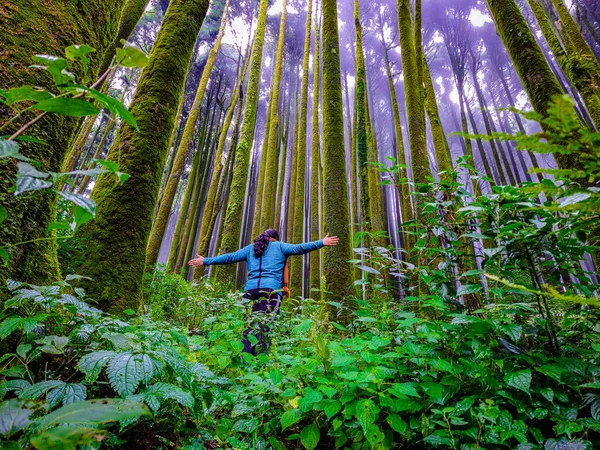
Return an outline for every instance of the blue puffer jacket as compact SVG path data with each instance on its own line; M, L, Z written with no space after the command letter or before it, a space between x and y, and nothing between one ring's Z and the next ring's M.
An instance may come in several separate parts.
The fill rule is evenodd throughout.
M246 261L248 269L248 280L245 286L245 290L265 288L268 289L278 290L282 288L282 284L283 270L287 256L305 254L323 247L323 240L299 244L292 244L276 241L269 242L267 248L261 257L254 256L254 246L251 244L235 252L221 255L211 258L205 258L204 265L218 265L234 263Z

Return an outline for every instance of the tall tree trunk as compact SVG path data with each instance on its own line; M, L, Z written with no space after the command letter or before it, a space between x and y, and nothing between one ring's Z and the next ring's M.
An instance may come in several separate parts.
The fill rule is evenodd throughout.
M577 53L567 55L555 33L553 28L539 0L528 0L535 17L542 32L550 48L562 70L573 84L579 93L596 127L600 127L600 70L593 70L597 65L595 57L585 42L583 43L589 51L585 52L577 51ZM578 29L573 30L572 26L562 28L564 32L580 34ZM592 59L594 64L589 64ZM568 11L565 13L570 17ZM580 46L583 44L578 40Z
M424 105L422 101L423 86L419 82L416 54L410 11L410 0L398 0L398 21L402 61L403 61L404 85L408 125L413 183L427 183L427 178L430 174L429 162L426 141L426 130ZM416 201L415 215L419 215L421 208L420 201ZM413 220L412 216L405 220Z
M352 243L350 234L348 191L348 182L347 178L341 79L337 8L337 0L323 0L322 51L323 64L322 75L323 136L324 182L324 226L327 233L340 237L339 245L327 249L324 254L325 290L331 293L328 297L331 301L344 302L352 282L350 263Z
M303 57L301 90L300 99L300 119L298 131L297 166L294 209L293 220L294 225L293 242L298 243L303 242L304 230L304 220L306 164L307 141L308 101L309 61L310 52L312 13L312 0L308 0ZM302 294L302 272L304 256L292 258L290 268L290 291L296 290L298 294Z
M282 204L284 196L285 182L287 167L287 160L289 136L291 109L291 97L289 94L288 105L285 120L284 132L282 137L281 156L281 162L278 171L279 175L277 191L277 196L275 206L274 228L279 230L281 225L281 220Z
M497 30L505 45L509 55L528 95L535 111L545 117L553 96L561 95L562 91L543 54L528 26L522 14L514 0L487 0L488 7L496 24ZM577 166L576 158L571 155L556 154L555 157L560 168L572 168Z
M231 190L225 220L223 226L223 234L221 246L221 251L230 252L237 249L239 241L244 208L244 199L246 195L246 186L251 148L253 144L257 110L265 31L268 5L268 0L261 0L257 26L255 34L250 66L250 70L244 114L239 142L237 146L235 167L233 173ZM223 282L234 283L236 270L234 266L218 266L216 272L217 279Z
M494 172L493 172L483 145L482 138L476 137L475 139L483 166L483 174L489 177L494 178ZM479 135L479 131L471 108L468 99L465 98L465 104L467 111L473 134ZM473 160L473 165L475 165L474 162Z
M260 217L260 221L262 229L275 227L275 209L277 178L277 165L279 153L278 148L279 124L280 120L279 115L279 101L281 80L281 76L283 61L283 53L285 38L287 0L283 0L283 8L280 23L279 36L274 75L274 79L271 96L272 109L269 124L270 129L268 142L266 146L267 151L263 158L266 158L266 166L263 197L262 202L262 213Z
M220 28L213 46L209 53L186 124L179 147L174 158L173 166L167 182L148 242L146 257L146 265L150 266L156 263L160 249L179 182L185 167L188 151L199 115L210 76L219 51L227 22L229 0L226 0L221 21Z
M294 213L294 208L296 197L296 192L295 190L296 186L298 151L299 121L299 100L300 94L297 88L294 97L295 95L294 114L294 125L292 147L292 160L288 196L287 213L285 223L286 221L286 239L289 243L293 240L294 232L294 223L293 219Z
M310 241L318 240L321 232L320 227L320 221L321 211L319 207L319 175L321 166L320 147L319 112L320 82L320 24L316 18L318 15L318 11L315 18L315 37L313 71L313 93L312 116L311 177L310 206ZM310 262L309 266L310 274L309 293L314 289L321 289L321 257L320 252L315 251L310 253Z
M358 179L360 186L360 221L358 213L354 221L362 223L360 227L361 231L371 231L370 202L368 154L367 127L367 102L366 79L366 71L364 61L364 54L362 38L362 27L359 15L359 4L358 0L354 0L354 20L356 36L356 59L355 96L356 119L355 132L353 138L356 142L356 156L358 164ZM371 242L365 239L364 246L369 247Z
M385 231L385 222L383 214L380 173L378 169L371 164L367 168L368 179L370 228L372 232ZM370 164L371 163L379 163L379 159L375 132L373 124L371 120L370 112L373 104L369 103L370 93L367 88L366 97L367 102L366 115L366 130L368 151L367 156ZM371 241L371 245L384 246L387 244L386 239L382 238L378 238Z
M140 132L127 124L122 124L119 133L119 145L108 156L108 160L119 161L121 170L132 177L121 185L115 186L114 180L107 176L100 176L91 195L97 201L97 220L81 227L77 235L86 239L88 243L81 253L83 263L80 272L94 279L94 283L85 283L91 294L103 309L114 312L129 308L137 309L141 303L141 291L148 236L151 230L153 210L157 198L168 149L169 141L181 92L195 42L208 8L208 0L172 0L158 35L147 65L141 76L131 106L131 112L136 117Z
M29 69L34 54L64 55L65 48L76 43L86 43L97 50L88 70L90 78L94 79L98 76L102 58L116 36L124 0L82 0L75 9L70 2L47 2L23 0L2 3L3 12L0 16L0 46L3 62L0 66L0 89L30 85L53 89L54 84L44 71ZM48 231L48 225L56 219L56 196L41 192L15 197L11 191L15 183L17 168L15 160L5 158L0 161L0 203L8 212L8 216L0 228L0 246L22 242L30 242L10 249L10 263L0 266L0 289L4 289L6 279L11 278L40 285L50 284L60 277L56 242L53 238L53 232ZM44 171L60 172L66 149L82 121L71 117L48 114L28 131L29 135L43 137L46 145L23 142L19 143L21 153L40 162ZM21 119L3 129L2 134L11 134L34 117L26 113ZM4 126L14 114L4 105L0 103L0 127ZM75 73L80 80L84 71L76 69ZM83 20L83 12L95 20Z

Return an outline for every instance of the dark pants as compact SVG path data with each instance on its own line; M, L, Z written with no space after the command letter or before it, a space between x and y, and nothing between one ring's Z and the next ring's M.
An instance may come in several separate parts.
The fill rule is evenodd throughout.
M279 293L273 293L273 289L249 289L243 296L243 298L253 301L252 313L254 317L250 325L250 328L244 331L242 342L244 346L244 352L255 355L259 352L264 352L268 347L268 339L265 335L270 331L268 324L275 317L268 317L276 315L279 311L281 300ZM251 334L259 341L253 346L248 337Z

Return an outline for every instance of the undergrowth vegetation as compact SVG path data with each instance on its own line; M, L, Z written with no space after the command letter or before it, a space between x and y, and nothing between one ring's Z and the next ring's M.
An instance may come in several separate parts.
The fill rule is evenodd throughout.
M55 285L42 287L9 281L10 298L0 316L0 341L6 351L0 359L0 434L3 448L71 449L84 448L286 449L383 449L402 448L505 449L590 449L600 438L600 344L596 295L599 283L591 260L597 249L599 202L597 187L600 135L581 129L568 98L558 99L548 119L532 116L546 125L544 135L498 135L536 152L586 152L581 171L554 171L539 184L529 183L519 187L495 186L490 178L481 180L490 193L474 199L464 180L480 181L466 160L460 162L460 172L440 174L440 179L414 188L423 205L423 215L403 231L414 236L414 248L408 255L390 248L361 249L355 263L368 276L356 283L356 294L345 303L329 302L326 292L315 294L316 299L288 299L277 317L267 317L271 346L256 357L242 352L241 335L249 325L251 304L235 293L206 279L192 287L180 277L158 270L146 276L144 311L125 310L126 317L114 317L96 309L77 284L79 277L74 275ZM398 166L384 169L389 183L402 184Z

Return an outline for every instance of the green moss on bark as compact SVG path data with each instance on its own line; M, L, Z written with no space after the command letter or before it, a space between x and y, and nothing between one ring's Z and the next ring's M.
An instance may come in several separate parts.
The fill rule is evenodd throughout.
M121 170L132 177L123 185L116 185L113 178L101 176L91 194L97 203L97 220L87 224L76 234L87 240L82 258L85 262L80 270L81 274L92 277L95 281L88 284L90 294L104 310L119 312L127 308L138 308L141 303L141 292L147 240L151 229L153 212L157 198L168 149L169 141L180 96L193 48L208 7L208 0L172 0L150 56L148 64L142 74L130 108L139 125L140 133L127 124L121 124L119 144L108 156L108 160L119 161Z
M262 212L260 222L263 229L274 227L276 226L274 218L275 208L277 176L278 172L277 169L279 141L279 102L281 79L283 60L283 52L285 40L285 33L287 0L283 0L283 8L280 22L279 37L277 49L276 60L270 104L271 114L269 122L269 131L266 155L262 155L266 160L266 164L264 178L264 190L261 208Z
M346 163L341 79L337 8L337 2L333 0L323 0L322 50L323 56L322 82L323 94L322 102L323 108L323 135L324 197L325 231L340 238L340 242L337 246L329 248L324 252L325 289L329 292L328 298L333 301L344 301L352 282L350 261L351 255L350 221L348 198L348 183L346 171Z
M301 90L300 97L300 120L298 128L297 159L295 195L293 218L294 229L292 242L298 243L303 241L304 226L304 210L306 162L306 141L308 114L308 95L309 65L312 13L312 0L308 0L303 57ZM300 257L292 258L290 268L290 290L294 296L302 293L302 264L304 257Z
M238 246L245 199L250 155L254 134L258 101L260 77L261 72L265 30L267 14L268 0L261 0L250 65L250 71L244 113L239 142L237 146L235 163L230 194L223 229L221 252L229 252L237 250ZM218 266L215 271L215 275L218 280L228 283L235 283L235 265L229 266Z
M74 44L87 44L97 49L89 69L90 78L97 77L102 55L114 38L124 0L82 0L78 2L50 2L39 0L16 0L2 3L0 12L0 89L30 85L52 88L53 84L51 76L44 71L28 68L32 63L32 55L40 54L64 55L64 48ZM0 245L35 240L34 242L16 247L11 251L11 261L9 265L0 267L0 289L4 288L7 277L38 284L49 284L60 277L56 251L57 246L52 233L47 231L48 224L55 220L56 196L47 193L34 192L15 198L10 191L16 180L16 165L13 161L1 160L0 165L0 202L8 211L8 217L0 228ZM81 121L77 119L48 114L27 132L45 141L47 145L20 143L22 153L40 162L44 170L59 172L67 149ZM34 116L27 114L21 120L3 130L3 134L10 134ZM5 106L0 104L0 127L14 114ZM74 72L80 79L83 72L76 67Z
M229 0L227 0L224 8L219 31L214 44L208 55L197 89L193 103L190 109L182 137L174 158L172 167L161 199L160 206L153 224L152 230L149 238L146 256L146 264L151 265L156 263L168 221L179 182L184 170L189 148L196 128L196 123L199 117L208 82L218 54L226 25Z
M534 110L545 117L553 96L563 94L556 78L549 67L544 55L531 32L520 10L514 0L487 0L488 7L496 24L497 31L503 41L517 73L528 95ZM556 155L557 162L562 168L574 167L572 156Z
M313 72L313 93L312 116L312 140L311 163L310 217L310 240L314 241L319 239L321 231L320 228L321 212L319 206L319 174L321 170L319 116L320 76L320 25L315 19L315 38ZM315 251L310 253L310 280L309 289L321 289L321 251Z

